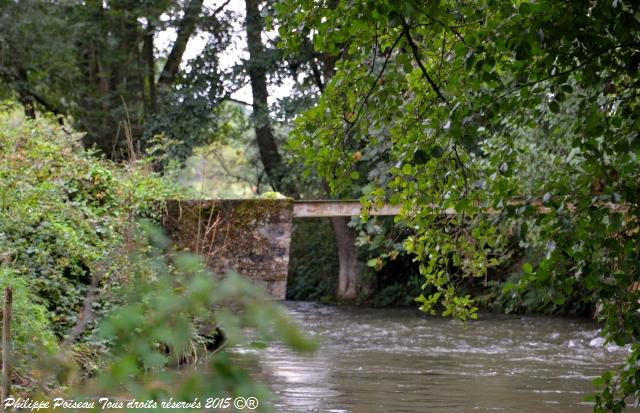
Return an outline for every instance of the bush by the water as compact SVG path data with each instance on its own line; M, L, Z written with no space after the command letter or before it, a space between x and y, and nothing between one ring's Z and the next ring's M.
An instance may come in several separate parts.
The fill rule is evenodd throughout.
M153 224L162 212L163 200L181 198L186 194L168 177L152 172L151 160L133 161L123 165L109 162L82 148L79 133L70 131L52 119L28 120L10 104L5 104L0 115L0 287L12 287L14 292L12 332L12 394L27 394L56 392L69 386L77 390L81 379L99 374L101 388L106 391L125 388L133 396L169 398L179 391L183 397L198 395L215 384L216 390L237 393L238 388L252 388L252 380L220 354L212 359L211 368L217 373L215 381L204 383L197 375L183 386L166 386L163 391L142 384L154 383L156 371L174 362L193 361L208 347L207 339L218 341L216 325L224 324L226 339L233 344L244 341L243 327L258 329L257 339L266 340L277 337L298 349L311 348L275 304L267 302L263 294L235 276L218 283L197 258L171 253L170 243ZM243 310L239 315L224 310L222 304L230 301ZM213 305L221 309L213 314Z
M175 185L151 172L144 162L120 166L94 156L83 149L79 141L82 134L67 130L52 119L27 120L12 104L6 104L0 115L0 182L0 270L2 274L2 286L12 286L16 292L16 315L14 331L15 354L21 359L16 374L27 376L31 373L28 364L34 345L40 343L50 350L55 350L56 342L64 338L78 321L83 307L83 302L93 282L97 299L92 304L94 313L105 314L117 300L119 287L136 273L149 272L147 267L130 263L126 255L139 244L135 223L139 216L153 216L159 212L158 200L179 196L180 192ZM89 335L93 328L87 328L84 336Z

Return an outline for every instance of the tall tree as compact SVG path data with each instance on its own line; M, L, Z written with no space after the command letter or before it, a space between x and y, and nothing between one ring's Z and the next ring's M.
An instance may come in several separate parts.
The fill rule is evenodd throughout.
M607 373L600 381L604 389L596 398L596 411L621 411L628 395L638 399L637 368L640 357L640 323L636 317L640 295L637 280L640 245L637 241L640 170L637 109L640 105L640 28L636 3L623 1L603 2L588 0L571 2L490 0L422 2L417 0L342 2L332 9L323 1L289 0L279 3L279 15L287 23L281 32L290 50L298 48L306 35L312 35L315 49L333 54L343 49L337 71L319 102L301 118L292 136L301 156L339 192L364 183L360 160L370 161L366 206L387 202L402 205L400 220L415 233L404 242L405 249L415 255L428 288L418 299L424 311L465 318L476 317L474 301L457 288L472 276L486 278L491 253L501 235L497 222L506 222L518 231L523 243L544 240L538 258L524 266L519 283L505 284L504 290L514 294L533 289L545 291L552 305L560 306L578 290L586 291L580 298L593 305L608 340L632 346L628 361L615 378ZM561 174L540 173L524 184L530 176L532 157L541 146L534 137L560 152L569 141Z
M36 115L36 109L63 115L69 115L77 129L86 131L85 146L95 147L106 156L115 159L127 158L134 152L144 151L161 124L165 135L187 141L182 147L191 147L197 143L201 131L213 117L212 108L220 99L210 97L220 92L221 75L215 55L228 44L229 24L221 14L230 1L223 2L215 9L204 8L203 0L142 2L123 0L105 2L92 0L83 3L55 2L45 3L28 0L24 2L6 1L0 19L3 23L0 28L0 81L13 90L30 117ZM200 26L210 32L211 39L199 61L198 73L183 77L180 67L189 40ZM161 31L176 29L177 37L165 59L157 54L154 39ZM205 55L209 62L207 66L200 64ZM181 158L188 154L188 150L181 150ZM189 127L179 126L188 121Z
M339 264L339 272L338 277L339 283L337 293L338 298L346 300L352 300L358 297L367 287L364 280L365 263L360 259L356 243L357 235L356 230L350 226L351 217L331 217L330 221L335 235L338 248ZM325 84L330 81L335 73L335 65L338 59L337 54L315 52L312 44L305 39L305 50L310 51L309 62L317 88L323 93ZM324 188L329 196L331 192L327 184L323 183ZM336 7L332 2L329 7Z
M246 29L249 58L246 69L250 79L253 101L252 106L254 127L257 145L260 153L260 157L272 187L294 198L299 198L299 192L292 180L287 177L287 169L279 152L270 119L268 99L267 77L268 67L264 46L262 41L263 23L260 7L262 0L246 0Z

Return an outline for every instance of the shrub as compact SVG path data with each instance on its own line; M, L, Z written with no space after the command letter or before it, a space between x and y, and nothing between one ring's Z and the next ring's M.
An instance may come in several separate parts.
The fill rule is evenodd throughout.
M79 143L79 134L68 131L50 119L28 120L11 108L0 114L0 287L12 286L14 290L13 352L14 384L19 377L28 388L14 386L12 394L31 393L76 393L90 373L98 377L90 386L107 394L120 395L124 391L139 400L150 398L185 400L223 392L233 395L266 397L266 392L221 351L213 355L206 369L186 373L165 368L193 353L192 348L201 335L214 336L222 324L228 344L249 343L243 331L252 327L257 348L265 347L263 340L279 339L296 350L312 349L314 344L304 339L278 306L236 275L217 282L197 257L171 254L169 240L150 222L159 217L165 198L179 199L186 194L169 179L152 172L149 159L120 166L96 157L92 152L83 150ZM78 364L85 368L78 376Z
M116 302L118 286L135 272L151 274L151 270L143 264L129 262L126 251L139 244L135 229L135 217L157 215L161 206L156 200L179 196L180 190L166 179L152 173L145 162L119 166L96 157L89 151L84 151L79 142L80 134L68 131L51 119L28 120L9 104L0 114L0 245L1 285L12 285L16 290L16 327L15 334L18 374L28 374L27 366L34 346L39 343L51 350L55 345L54 335L60 341L78 321L86 295L93 288L98 298L92 308L99 315L107 313ZM83 336L90 336L90 327ZM28 323L23 317L30 313Z

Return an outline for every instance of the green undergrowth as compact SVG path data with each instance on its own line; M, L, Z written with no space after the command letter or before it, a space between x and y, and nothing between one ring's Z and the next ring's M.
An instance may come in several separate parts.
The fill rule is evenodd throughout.
M75 394L89 382L94 390L97 382L106 394L119 394L123 391L132 395L164 398L202 395L213 388L235 395L256 387L254 382L221 352L207 365L216 372L213 382L197 374L179 386L164 385L162 392L153 386L154 381L169 374L165 367L196 361L210 350L222 327L228 345L247 343L243 329L254 328L261 341L279 339L296 349L309 349L313 345L304 339L276 305L267 301L262 293L234 275L220 282L202 266L198 258L171 253L170 242L156 226L164 210L164 200L194 197L176 184L171 173L159 174L152 171L153 158L116 164L100 158L80 145L81 134L71 131L49 118L27 119L10 103L4 103L0 116L0 287L12 287L14 292L14 315L12 325L12 395L44 397L49 394Z

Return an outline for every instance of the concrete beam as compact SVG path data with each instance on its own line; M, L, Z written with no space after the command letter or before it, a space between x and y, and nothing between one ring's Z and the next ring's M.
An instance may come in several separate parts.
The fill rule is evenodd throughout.
M294 201L293 212L293 218L300 218L333 217L338 216L359 216L361 212L362 208L358 201L318 200L303 201ZM545 206L544 202L540 200L511 200L507 204L511 206L520 206L528 204L540 214L547 214L552 212L552 208ZM396 206L384 205L383 207L369 211L369 215L374 216L394 216L399 214L400 206ZM622 204L617 204L609 202L599 202L595 206L608 209L614 213L621 213L626 214L630 206ZM451 216L459 214L454 208L448 208L440 211L436 205L429 205L429 207L443 215ZM490 215L499 214L501 210L492 208L484 208L481 213ZM565 206L569 211L574 212L576 208L574 204L566 202Z
M293 218L300 218L331 217L342 216L359 216L362 208L358 201L344 201L322 200L320 201L295 201L293 209ZM398 215L400 208L399 206L392 206L386 205L381 208L370 211L369 215L376 216L391 216Z

